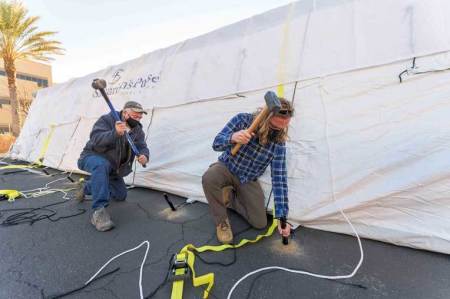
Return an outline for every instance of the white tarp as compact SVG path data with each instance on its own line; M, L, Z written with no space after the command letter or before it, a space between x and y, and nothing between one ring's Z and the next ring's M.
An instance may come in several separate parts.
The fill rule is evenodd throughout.
M106 78L112 103L119 109L129 99L139 100L149 112L143 122L151 155L147 168L137 167L135 176L127 176L127 182L202 200L201 176L218 155L211 147L214 136L232 116L239 112L252 111L263 104L263 94L282 82L285 96L294 102L297 113L291 124L288 151L290 218L310 227L346 233L352 232L338 211L343 208L360 234L364 237L427 250L450 253L450 105L450 71L412 74L419 71L444 70L450 67L450 22L447 17L450 13L450 2L442 0L417 1L407 0L374 0L308 1L304 0L288 5L107 69L42 90L37 95L21 134L11 152L12 157L32 161L36 158L52 124L56 126L44 161L45 165L66 170L76 170L76 162L95 120L109 110L103 100L90 86L93 78ZM405 74L403 83L399 83L398 75L412 64L412 57L417 57L416 69ZM268 196L270 189L270 178L267 172L261 181Z

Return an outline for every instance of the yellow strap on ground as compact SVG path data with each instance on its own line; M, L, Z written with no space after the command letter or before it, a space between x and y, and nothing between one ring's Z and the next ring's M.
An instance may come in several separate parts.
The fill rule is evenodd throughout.
M173 284L172 288L171 299L182 298L184 284L184 280L177 280L179 281L174 281ZM178 274L180 274L179 272Z
M56 126L57 125L54 124L50 125L50 129L49 133L45 139L41 148L40 153L36 161L31 164L21 165L10 165L2 166L1 165L0 170L11 169L35 168L41 167L44 159L44 157L47 151L52 137Z
M20 192L16 190L0 190L0 195L4 195L8 198L8 202L14 202L16 198L20 196Z
M179 254L187 255L187 263L190 269L192 274L192 278L193 286L196 287L203 285L207 285L203 295L204 299L208 298L209 293L214 283L214 274L210 273L200 276L196 276L195 269L194 270L195 257L194 253L189 249L194 247L192 244L188 244L181 250ZM171 299L181 299L183 294L184 280L178 280L173 283ZM174 275L184 275L184 269L177 269Z
M214 246L212 245L207 245L199 247L198 248L191 244L189 244L182 248L179 254L187 254L188 258L188 264L190 269L192 273L192 278L193 286L196 287L204 285L208 285L204 291L203 295L203 299L207 299L212 288L214 283L214 273L208 273L204 275L200 276L196 276L194 267L195 257L194 251L201 253L208 251L212 251L216 252L234 248L239 248L247 244L251 243L255 243L265 237L271 236L276 228L278 224L278 220L274 218L272 223L265 234L258 235L256 238L251 240L247 239L242 239L239 243L235 245L227 244ZM172 288L172 294L171 299L182 299L183 290L184 282L181 280L177 281L174 281Z

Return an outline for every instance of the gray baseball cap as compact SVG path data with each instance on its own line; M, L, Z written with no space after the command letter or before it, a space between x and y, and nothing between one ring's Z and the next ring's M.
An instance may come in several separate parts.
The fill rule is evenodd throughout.
M147 113L143 108L141 104L135 101L129 101L127 102L126 102L123 108L124 109L128 108L135 112L147 114Z

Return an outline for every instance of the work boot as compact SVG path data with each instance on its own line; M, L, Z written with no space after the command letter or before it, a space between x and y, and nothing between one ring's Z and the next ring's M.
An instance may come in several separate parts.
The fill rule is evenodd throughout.
M84 190L85 184L84 179L80 179L77 183L77 185L75 193L75 197L76 201L80 203L85 200L85 194Z
M114 223L112 222L108 213L104 207L103 207L94 211L91 218L91 222L95 227L97 230L103 232L111 229L114 227Z
M231 203L234 198L234 190L233 186L227 186L223 188L222 189L222 197L225 207L229 208L231 207Z
M232 242L233 238L233 234L231 228L228 218L227 218L219 224L216 228L216 232L218 241L224 244L228 244Z

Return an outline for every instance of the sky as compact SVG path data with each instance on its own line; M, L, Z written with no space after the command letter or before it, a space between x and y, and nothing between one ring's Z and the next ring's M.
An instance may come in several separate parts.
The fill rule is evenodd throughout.
M221 27L289 3L294 0L121 0L95 0L26 0L22 2L29 11L29 15L41 16L37 25L41 31L58 31L54 38L61 42L66 51L64 56L52 56L56 58L51 62L54 83L61 83L70 79L83 76L105 68L111 65L115 65L153 51L214 30Z

